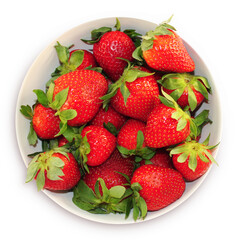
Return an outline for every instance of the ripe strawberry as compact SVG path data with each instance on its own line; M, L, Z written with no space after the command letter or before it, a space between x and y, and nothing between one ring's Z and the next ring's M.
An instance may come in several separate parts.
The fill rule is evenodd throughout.
M163 76L159 82L160 82L163 87L163 89L166 93L171 95L176 102L183 108L187 106L190 106L191 111L193 111L202 103L204 99L208 100L208 91L211 91L210 86L207 79L205 77L192 75L188 73L173 73L171 74L167 74Z
M126 117L122 115L116 111L110 106L109 105L107 109L105 109L101 108L95 116L91 122L91 125L101 126L108 125L108 123L110 123L118 130L120 129L126 120Z
M73 155L63 150L57 149L54 150L50 150L46 152L38 154L33 158L28 167L27 174L26 182L30 182L34 177L36 180L38 190L47 189L53 191L64 191L72 189L78 182L81 177L80 171L77 163Z
M195 67L195 63L194 62L188 53L185 47L181 38L177 35L175 31L176 29L172 26L168 24L170 22L171 18L157 26L155 30L147 32L145 36L142 37L143 39L141 46L137 48L133 55L136 59L141 60L141 57L143 57L147 64L153 69L165 72L180 72L178 73L186 72L190 72L194 71Z
M165 98L161 96L160 97L162 104L158 105L152 112L148 118L145 133L145 141L147 146L155 148L160 148L176 144L181 142L185 140L189 136L190 132L195 136L197 135L197 127L193 119L189 116L187 112L184 112L170 96L163 92Z
M36 145L38 138L43 139L52 139L56 137L56 135L60 130L60 121L59 116L56 116L56 111L48 107L46 107L39 103L36 103L32 109L29 105L23 106L25 105L22 105L20 111L24 116L30 120L31 120L30 124L30 128L28 136L28 141L30 145Z
M105 183L107 188L109 189L114 186L120 185L122 186L127 183L127 181L125 177L118 173L122 173L125 174L130 177L131 177L132 174L134 169L134 163L132 159L130 158L123 158L120 153L116 149L109 158L102 164L98 166L94 167L89 167L89 173L86 174L83 178L84 182L94 191L95 191L94 187L98 179L101 178L103 179Z
M114 81L118 80L122 74L127 64L124 60L118 58L123 58L132 61L133 59L132 54L135 49L134 41L124 32L120 31L120 24L117 18L116 29L116 31L112 31L112 29L108 27L102 27L98 29L93 30L91 34L92 36L92 40L82 40L86 43L93 44L93 54L96 60L99 65L108 76L108 77Z
M135 161L138 162L142 160L142 158L146 159L150 159L155 154L154 150L147 147L146 146L144 139L145 129L146 125L145 123L138 120L133 119L129 119L123 126L119 132L117 138L117 147L120 152L123 156L130 156L134 155L135 157Z
M81 135L83 140L81 144L80 145L80 154L86 154L87 161L87 165L92 166L96 166L101 164L109 158L112 153L115 149L116 145L116 137L107 130L105 128L98 126L91 125L83 128ZM86 137L86 140L88 144L86 144L85 139Z
M166 168L173 168L173 165L172 160L169 154L169 152L164 149L158 149L156 152L156 153L151 159L147 160L144 161L144 160L140 162L140 166L147 164L149 164L149 163L154 165Z
M160 103L159 97L159 90L158 85L156 79L153 75L153 73L142 67L132 67L129 62L128 67L124 71L122 77L116 82L109 87L108 94L103 97L104 102L108 102L110 98L110 103L113 108L120 113L126 116L143 121L146 121L153 108Z
M139 131L141 131L143 134L144 136L146 124L145 123L138 120L132 119L128 119L121 129L118 134L117 139L117 143L118 145L128 149L131 150L132 150L136 149L137 145L137 136ZM146 146L145 142L143 142L141 147L145 147Z
M105 78L101 73L91 70L76 70L78 71L71 72L61 76L54 81L55 85L53 96L54 99L58 93L69 86L69 92L66 100L60 109L61 111L66 110L72 109L76 111L77 116L67 122L69 126L79 126L84 124L90 121L95 115L98 111L101 106L101 102L100 97L106 94L108 86L107 87L107 82Z
M38 104L34 107L33 117L32 118L32 122L33 128L39 138L46 139L51 139L55 138L55 137L60 130L59 124L60 126L60 120L59 116L55 116L56 111L53 110L53 109L42 106L44 105Z
M209 138L209 136L202 144L193 140L185 142L173 148L170 152L173 162L174 166L182 175L186 181L193 181L197 179L206 173L210 166L211 166L212 162L216 163L216 162L213 157L211 151L211 149L215 148L217 145L213 146L208 146Z
M175 201L181 197L185 189L185 183L181 174L175 170L170 168L165 168L149 164L147 165L143 165L136 169L131 180L131 184L138 183L140 184L141 188L139 192L140 196L144 199L147 205L147 211L155 211L163 208L167 206Z

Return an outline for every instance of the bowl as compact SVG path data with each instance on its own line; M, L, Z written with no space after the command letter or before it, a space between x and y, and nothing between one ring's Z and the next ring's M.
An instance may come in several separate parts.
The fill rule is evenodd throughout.
M22 83L19 93L16 106L16 114L15 119L17 140L22 158L27 168L27 166L31 159L26 155L41 150L41 144L39 144L35 147L30 146L27 140L27 136L29 128L29 121L25 119L19 110L21 105L33 104L36 97L32 89L45 89L45 84L49 79L51 74L58 65L58 58L54 46L58 40L63 46L69 46L73 44L77 48L88 49L92 47L85 44L79 39L89 39L91 30L104 26L114 27L117 18L112 18L107 18L99 19L84 23L66 32L47 46L40 54L33 63L27 73ZM83 218L97 222L112 224L128 224L151 220L171 211L185 201L195 192L205 179L211 168L210 168L207 173L197 180L186 184L186 189L182 197L170 205L158 211L153 212L149 212L144 220L134 221L131 215L126 220L124 214L109 214L105 215L99 214L92 214L78 208L72 201L73 193L56 193L45 190L42 191L56 203L71 213ZM205 139L210 132L211 134L210 145L214 145L220 142L222 128L220 103L217 89L210 71L198 53L184 40L183 40L186 47L196 66L195 74L207 77L212 87L212 95L210 95L208 104L204 103L198 111L205 109L210 109L210 119L214 122L204 127L202 135L202 139ZM120 17L121 29L136 29L137 32L144 34L148 31L155 28L157 24L144 20L133 18ZM216 159L217 149L213 153L213 155Z

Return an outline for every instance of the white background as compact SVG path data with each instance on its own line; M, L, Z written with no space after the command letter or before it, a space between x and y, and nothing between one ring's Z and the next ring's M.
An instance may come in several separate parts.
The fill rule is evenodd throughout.
M0 231L0 239L13 239L13 237L22 237L22 239L80 239L84 237L95 239L146 239L216 239L220 237L230 239L240 239L239 226L240 202L239 170L240 166L239 149L239 97L240 81L239 76L240 62L239 58L240 53L239 25L240 21L238 1L209 1L178 0L158 1L153 0L141 1L131 0L111 1L101 0L95 1L54 1L49 0L33 1L23 0L19 1L2 1L0 19L0 49L1 72L0 79L1 128L0 177L1 190L0 199L0 216L1 220ZM47 45L66 31L84 22L98 18L107 17L134 17L159 23L168 18L174 13L172 23L177 29L179 35L187 36L187 41L199 53L211 71L221 98L223 121L223 133L219 152L217 158L219 165L213 167L203 184L189 199L170 213L150 221L132 225L108 225L91 222L71 214L57 205L42 192L38 192L34 183L25 184L26 169L20 156L16 140L14 119L17 96L26 73L34 60Z

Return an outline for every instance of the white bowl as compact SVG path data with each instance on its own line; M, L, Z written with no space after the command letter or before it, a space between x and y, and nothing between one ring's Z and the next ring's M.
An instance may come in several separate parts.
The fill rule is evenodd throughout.
M70 30L51 43L46 49L44 49L31 66L22 84L17 101L16 112L16 135L22 157L26 167L30 161L30 158L26 156L30 153L41 150L41 144L35 147L28 146L27 136L29 128L29 121L23 117L19 110L21 105L34 104L34 100L36 99L33 89L45 89L45 83L49 80L50 75L58 64L58 60L54 46L58 40L62 45L69 46L74 44L76 48L88 49L92 47L85 44L79 39L89 39L91 30L104 26L114 27L116 18L104 18L84 23ZM210 117L213 122L211 125L209 124L205 127L202 135L202 139L205 139L208 134L211 133L210 145L214 145L220 142L222 127L220 105L218 94L214 81L209 70L197 52L188 44L184 40L184 43L189 53L195 62L196 66L195 74L207 77L211 85L213 94L210 96L209 103L202 106L201 109L210 109ZM76 207L72 201L72 193L54 193L46 190L42 190L46 195L66 210L83 218L97 222L112 224L126 224L135 223L131 215L125 220L123 214L118 214L98 215L89 213ZM199 179L191 183L187 183L186 190L180 199L167 207L158 211L152 212L148 212L147 216L144 221L156 218L172 210L188 199L201 184L203 182L210 170L207 173ZM144 34L148 31L155 28L157 24L143 20L132 18L126 18L124 17L119 19L121 23L122 30L127 29L136 29L137 32ZM216 159L217 148L213 154ZM142 222L140 220L136 222Z

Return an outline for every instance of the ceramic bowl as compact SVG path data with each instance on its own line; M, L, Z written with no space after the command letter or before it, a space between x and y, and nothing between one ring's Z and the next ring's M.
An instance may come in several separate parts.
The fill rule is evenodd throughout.
M104 26L114 27L117 18L104 18L84 23L66 32L47 46L40 54L32 64L23 81L22 84L17 101L16 110L16 135L21 155L26 167L30 161L28 154L34 152L41 150L41 143L34 147L29 146L27 139L27 135L29 130L29 121L23 117L19 110L21 105L34 104L36 97L32 89L45 89L45 84L49 79L51 74L58 65L58 60L54 46L58 40L63 46L69 46L73 44L77 48L88 49L92 47L85 44L79 39L89 39L91 30ZM212 87L212 94L209 99L209 103L202 105L201 109L210 109L210 117L213 123L205 126L202 136L204 140L210 132L211 134L210 144L213 145L219 143L221 136L221 114L219 98L215 83L210 71L200 56L184 39L184 43L190 55L195 62L196 66L195 74L207 77ZM66 210L83 218L97 222L112 224L126 224L135 223L131 215L126 220L123 214L116 214L98 215L89 213L80 209L73 204L72 199L72 193L54 193L46 190L42 190L47 196ZM197 180L191 183L187 183L186 190L180 199L168 206L158 211L152 212L148 212L147 216L144 221L156 218L172 210L188 199L197 189L205 179L211 168L206 174ZM136 29L137 32L144 34L148 31L154 29L158 24L139 19L122 17L124 18L119 18L122 30L127 29ZM216 159L217 148L213 154ZM141 222L142 220L136 221Z

